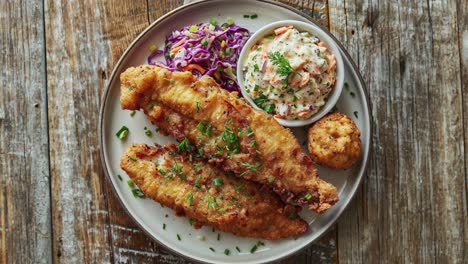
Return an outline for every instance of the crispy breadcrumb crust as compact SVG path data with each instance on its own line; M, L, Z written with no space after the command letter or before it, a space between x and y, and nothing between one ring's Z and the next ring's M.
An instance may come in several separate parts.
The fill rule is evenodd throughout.
M338 195L335 187L319 178L314 162L302 149L290 130L281 126L270 116L249 106L244 100L238 98L236 93L230 93L222 89L209 75L198 79L189 72L173 72L154 66L144 65L127 69L121 76L121 103L124 109L135 110L143 109L149 119L164 132L173 136L178 140L189 139L191 144L203 152L202 155L211 163L226 171L234 172L236 176L260 183L274 190L285 202L307 205L310 209L320 213L325 211L338 201ZM227 130L232 130L239 143L237 153L231 150L237 146L225 146L220 139ZM210 126L208 134L205 130Z
M258 184L231 176L227 176L224 172L210 165L195 159L187 153L178 153L174 144L162 147L156 145L151 147L143 144L136 144L129 147L121 158L121 167L147 196L175 210L178 216L186 216L193 219L195 228L199 228L204 225L212 226L222 231L229 232L239 236L252 237L274 240L299 235L307 231L309 225L296 214L301 207L286 205L272 192L261 188ZM213 182L216 178L218 186Z
M308 130L308 148L312 157L318 164L335 169L350 169L359 158L361 150L360 131L350 117L344 114L337 112L335 112L327 115L311 126Z

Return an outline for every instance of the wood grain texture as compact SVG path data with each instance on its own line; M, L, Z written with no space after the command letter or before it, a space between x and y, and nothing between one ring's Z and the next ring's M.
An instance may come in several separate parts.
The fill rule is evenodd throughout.
M105 180L100 163L97 133L100 99L104 84L101 79L108 66L107 60L109 53L107 42L104 38L102 26L105 16L103 3L96 1L68 1L50 0L45 3L46 47L48 90L48 107L52 201L53 241L53 259L55 263L102 263L111 262L112 256L108 222L109 216L104 185Z
M341 39L359 65L362 74L366 80L373 107L374 141L371 165L363 185L354 201L340 220L338 226L338 243L339 261L347 263L362 262L366 263L385 262L418 263L425 262L466 263L466 211L466 188L463 136L463 121L461 89L459 40L457 33L457 6L454 1L401 1L397 3L389 1L330 1L330 23L332 32Z
M101 95L115 63L132 40L154 20L182 4L182 0L147 1L97 0L75 1L59 0L0 1L0 61L2 66L0 80L0 256L1 263L185 263L189 262L167 251L147 236L130 218L120 204L102 171L96 134ZM367 85L371 101L374 127L372 163L356 196L335 227L312 246L278 263L375 263L379 262L416 263L468 263L468 177L468 131L468 19L468 2L463 0L435 1L279 0L304 12L332 31L342 42L358 65Z
M0 82L0 249L0 262L5 263L51 263L51 229L47 121L46 80L45 73L43 7L41 1L0 1L0 63L1 67Z

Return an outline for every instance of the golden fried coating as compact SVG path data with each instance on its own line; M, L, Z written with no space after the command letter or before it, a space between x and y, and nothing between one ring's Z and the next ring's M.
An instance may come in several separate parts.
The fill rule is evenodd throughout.
M353 165L359 158L361 150L360 131L350 117L338 112L334 112L324 117L310 127L308 131L308 148L313 158L318 164L335 169L346 169L352 167Z
M274 193L260 188L258 184L230 176L226 176L224 172L210 165L196 160L187 153L177 152L175 145L169 145L165 147L156 146L150 147L143 144L131 145L121 157L121 167L147 196L175 210L178 216L186 216L194 219L194 227L199 228L203 225L210 225L222 231L229 232L241 236L262 238L272 240L298 235L307 231L309 225L296 215L300 208L284 204Z
M238 98L236 93L230 93L224 90L208 75L198 79L189 72L171 72L155 66L146 65L127 69L121 76L121 103L124 109L135 110L143 109L151 121L164 132L173 136L180 141L187 138L198 151L199 155L209 160L209 162L228 172L233 172L236 176L266 185L279 194L284 201L304 205L319 213L325 211L338 201L336 188L318 177L316 168L311 158L304 152L291 132L280 125L270 116L249 106L244 100Z

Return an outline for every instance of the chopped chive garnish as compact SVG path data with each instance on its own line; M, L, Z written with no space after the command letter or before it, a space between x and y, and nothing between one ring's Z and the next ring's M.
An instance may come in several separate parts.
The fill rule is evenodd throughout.
M143 199L147 198L146 197L146 196L140 189L134 188L136 189L132 189L132 193L134 196L135 197Z
M290 213L288 216L288 218L292 219L296 219L298 215L296 214L298 213L292 212L294 213Z
M145 132L146 136L151 137L152 137L152 133L151 130L145 130Z
M217 179L213 179L213 183L215 186L219 186L223 185L223 180L220 178L215 178Z
M237 191L241 190L244 186L244 184L241 184L235 187L236 192Z
M257 145L257 141L255 140L254 139L251 143L251 147L253 147Z
M217 211L220 213L224 213L226 210L226 208L221 208Z
M213 252L215 252L215 249L211 247L208 248Z
M275 108L275 105L273 104L270 104L266 105L263 109L268 113L272 113Z
M349 90L349 86L348 82L344 82L344 87L347 89L345 90Z
M237 246L235 247L238 252L240 253L241 251L239 247Z
M260 163L256 165L249 164L248 162L242 162L241 164L247 168L254 171L258 171L257 170L262 164Z
M355 93L351 91L350 94L352 97L355 97Z
M312 195L310 194L306 194L305 197L305 199L310 200L312 197Z
M130 180L127 180L127 184L129 187L133 187L134 185L134 181L132 179L128 179Z
M250 15L243 15L244 18L250 18Z
M189 205L192 206L193 204L193 193L191 192L189 192L187 196L187 200L189 201Z
M180 242L181 240L181 238L179 234L177 234L177 238Z
M224 252L224 254L228 256L229 254L230 256L230 250L229 249L225 249Z
M220 241L220 235L221 237L220 233L218 233L217 238L218 241Z
M119 180L122 181L122 178L120 174L117 175Z
M200 112L201 108L201 106L200 102L196 102L197 113Z
M259 16L256 14L254 14L250 16L251 19L255 19Z
M354 114L357 119L358 117L358 111L354 111Z
M131 111L130 114L131 118L132 117L136 114L136 111Z
M136 161L138 160L134 157L128 157L131 159L129 160Z
M189 219L189 224L192 226L194 222L194 219L190 218Z
M199 184L200 178L201 180L201 175L198 175L195 181L195 182L194 186L198 189L201 189L201 184Z
M162 169L157 170L159 171L161 175L166 175L166 172Z
M251 249L250 251L252 254L255 253L258 248L257 245L254 245Z
M166 228L166 224L163 224L163 230L167 229Z
M154 106L151 102L148 106L149 109L153 109Z
M125 126L122 126L122 127L116 134L117 137L122 140L126 138L127 137L129 133L129 129Z

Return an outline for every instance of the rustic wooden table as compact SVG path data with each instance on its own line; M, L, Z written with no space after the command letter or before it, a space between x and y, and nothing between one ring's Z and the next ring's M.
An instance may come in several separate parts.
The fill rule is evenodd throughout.
M0 5L0 68L0 243L2 263L80 263L133 262L186 263L184 259L169 253L145 235L126 214L104 176L99 155L97 129L100 98L113 67L124 50L141 31L160 16L183 4L183 0L163 1L88 0L84 1L36 0L13 1L1 0ZM352 203L331 230L319 242L281 263L330 263L423 262L468 263L467 170L468 111L468 1L432 1L292 0L284 2L305 12L330 29L344 44L358 65L368 87L372 108L374 130L372 159L363 183Z

